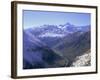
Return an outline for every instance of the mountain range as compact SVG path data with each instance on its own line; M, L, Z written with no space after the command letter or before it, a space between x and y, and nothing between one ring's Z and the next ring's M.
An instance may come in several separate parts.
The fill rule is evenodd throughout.
M80 26L76 26L69 23L67 23L63 25L47 25L47 24L34 28L35 27L23 30L23 68L26 69L42 68L46 68L63 67L67 67L71 66L77 56L81 56L82 55L89 50L90 50L91 44L90 46L91 40L90 41L91 37L90 25Z

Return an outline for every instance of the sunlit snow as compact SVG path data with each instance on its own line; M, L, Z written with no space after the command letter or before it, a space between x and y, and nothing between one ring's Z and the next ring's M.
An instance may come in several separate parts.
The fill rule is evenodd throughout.
M47 33L39 35L39 37L64 37L66 35L62 34L50 33Z

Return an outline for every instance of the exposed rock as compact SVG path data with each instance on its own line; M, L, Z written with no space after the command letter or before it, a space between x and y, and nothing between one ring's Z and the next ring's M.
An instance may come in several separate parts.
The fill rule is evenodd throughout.
M91 64L91 55L90 50L88 51L82 55L77 57L76 56L75 62L72 63L72 66L77 66L75 67L84 66L90 66Z

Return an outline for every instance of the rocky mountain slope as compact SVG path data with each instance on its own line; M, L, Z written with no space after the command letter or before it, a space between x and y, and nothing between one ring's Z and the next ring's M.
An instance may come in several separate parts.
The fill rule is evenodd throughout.
M69 23L67 23L63 25L43 25L36 28L30 28L23 31L23 63L23 68L25 69L42 68L62 67L67 67L74 66L78 65L79 60L77 59L81 60L81 57L84 62L87 59L85 58L88 54L90 57L90 52L86 54L86 52L90 50L91 44L90 46L91 40L90 41L91 37L90 25L82 26L76 26ZM80 67L82 65L80 64L79 64ZM89 57L88 57L89 59L91 58ZM76 58L78 57L78 59Z

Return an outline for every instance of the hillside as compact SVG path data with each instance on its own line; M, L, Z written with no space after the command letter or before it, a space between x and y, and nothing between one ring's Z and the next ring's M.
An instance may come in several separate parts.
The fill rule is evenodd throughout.
M61 67L65 66L65 60L62 58L64 57L62 57L57 54L51 49L40 41L40 40L36 38L28 32L24 32L23 35L24 35L23 38L24 38L23 45L24 45L23 48L23 68L26 69L42 68L48 68L51 67L49 68L56 67Z
M71 65L74 60L77 56L83 55L86 51L90 49L90 32L85 32L84 34L80 35L75 38L76 37L72 38L70 35L71 38L64 38L62 42L60 43L59 43L52 48L53 50L58 52L68 59L69 61L69 65ZM72 35L77 35L75 33Z

